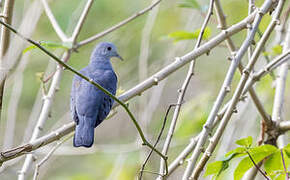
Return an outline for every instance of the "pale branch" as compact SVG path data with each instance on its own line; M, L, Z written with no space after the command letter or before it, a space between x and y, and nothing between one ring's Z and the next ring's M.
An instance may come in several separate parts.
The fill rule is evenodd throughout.
M182 165L187 157L194 149L196 145L200 134L195 137L191 138L190 142L186 147L177 157L169 166L169 170L168 175L169 175L175 171L178 167L178 166ZM229 102L225 104L223 108L220 110L215 119L213 124L213 128L215 127L222 118L224 116L225 112L227 109L229 105L230 101ZM242 100L241 98L240 100Z
M10 43L10 31L3 27L1 27L0 42L0 60L1 64L3 64L4 58ZM8 24L11 24L13 11L14 4L15 0L5 0L4 4L4 8L2 14L5 18L3 18L3 21ZM0 82L0 121L1 119L3 102L3 98L5 82L5 77L4 80ZM0 70L3 71L3 70L4 69ZM6 61L8 60L7 58Z
M276 26L281 12L284 4L284 0L280 0L275 12L274 16L272 20L268 26L266 30L254 51L248 64L244 70L242 76L233 96L229 107L226 112L213 137L211 138L210 143L206 150L201 159L194 170L192 177L194 178L198 178L202 170L213 152L223 133L225 128L231 117L234 109L238 102L250 73L253 69L258 57L275 26ZM244 42L250 44L253 39L256 32L259 24L264 14L268 12L273 2L270 0L266 0L260 9L258 14L255 19L254 23L253 23L250 35L251 38L247 38ZM240 50L244 47L242 46Z
M42 108L38 119L35 127L32 134L30 141L35 140L40 134L45 124L49 114L49 112L51 108L53 100L53 98L59 85L63 70L62 66L58 65L57 68L56 73L54 74L52 82L48 92L47 95L44 96L44 100ZM21 34L15 29L7 24L6 25L2 23L0 24L2 24L8 29L10 30L23 39L39 48L40 49L48 55L54 60L58 61L59 64L67 62L71 55L72 51L70 50L64 53L62 59L60 59L40 45L40 43L38 43L28 38ZM92 0L88 0L86 5L78 22L74 30L74 32L70 40L71 40L72 43L76 43L75 42L86 17L91 6L93 1ZM32 154L30 154L26 156L26 157L22 167L18 175L18 180L24 180L25 178L26 173L27 173L30 166L32 164L33 158Z
M36 164L35 168L34 177L33 175L33 180L37 180L39 175L39 170L42 165L46 162L61 145L72 137L73 137L74 134L72 132L72 134L68 136L62 140L56 143L56 144L39 163Z
M252 22L254 18L256 13L254 13L238 23L224 30L219 34L195 50L190 52L182 57L176 59L175 61L141 83L126 92L117 98L124 102L140 94L159 82L184 65L189 62L194 58L196 58L206 53L211 49L212 49L229 37L237 33L246 28L248 24ZM17 151L18 148L23 149L23 147L21 146L10 150L2 152L2 153L6 154L10 152L13 154L7 158L5 156L1 156L0 163L14 158L36 149L39 147L33 146L32 148L25 149L19 153ZM50 143L67 134L74 130L75 123L69 123L65 125L68 127L68 131L63 130L59 129L60 136L54 137L45 142ZM13 28L13 32L18 33ZM114 106L115 107L119 104L115 103ZM31 148L30 143L28 143L28 146ZM1 25L4 21L0 21ZM42 144L46 145L47 143ZM42 138L36 139L38 140Z
M11 159L13 159L22 155L25 155L43 146L60 139L62 137L70 133L74 130L75 126L75 124L76 123L72 122L71 123L64 125L60 128L54 131L53 131L46 135L32 141L28 143L17 147L0 153L0 165L2 165L2 163Z
M61 60L38 43L28 38L27 38L20 34L11 26L7 24L2 21L0 21L0 23L7 27L9 29L20 37L39 48L42 51L49 56L63 67L84 79L92 84L109 96L112 98L125 109L129 116L133 122L143 142L143 145L145 145L152 149L160 156L166 161L167 161L167 157L165 156L152 146L146 139L137 121L132 113L129 109L127 105L113 95L107 90L97 83L93 81L65 63L65 61ZM36 126L37 131L37 135L33 135L32 138L33 139L37 137L41 128L38 128L38 126ZM39 121L42 127L42 125L45 120L43 121ZM55 92L55 88L54 87L53 92ZM52 98L45 98L50 100ZM49 104L51 104L51 101L49 101ZM24 173L20 173L21 176ZM70 51L69 50L68 55ZM59 68L61 68L60 65ZM47 119L46 118L42 118L45 119ZM47 117L47 113L46 116Z
M66 35L62 30L54 16L47 2L47 0L41 0L43 6L46 14L48 18L49 19L52 26L58 36L61 40L62 42L66 42L68 41L68 37Z
M166 111L166 113L164 117L162 126L158 136L155 143L154 142L154 147L156 147L161 137L164 130L166 124L167 118L172 107L176 106L178 104L173 104L169 105L169 106ZM143 164L142 165L138 178L140 180L142 180L143 173L146 165L149 160L150 156L151 156L153 151L151 150L147 156Z
M172 174L179 166L183 164L187 156L192 152L196 145L198 140L199 136L195 136L197 137L191 139L190 142L176 158L169 166L168 171L168 175Z
M290 130L290 120L286 121L283 121L278 124L279 130L283 132L288 131Z
M251 75L250 79L248 80L244 89L243 95L245 95L248 91L253 85L254 84L266 75L268 74L275 69L285 62L289 60L290 56L290 50L287 50L287 51L278 56L273 60L270 62L260 70L257 72Z
M72 35L69 39L72 43L73 45L76 44L76 41L79 34L86 18L89 11L94 1L95 0L88 0L84 8L77 24L74 30Z
M271 122L270 116L265 110L254 89L255 88L250 88L249 91L249 93L258 111L266 122ZM224 29L227 28L226 20L225 16L226 17L223 11L219 0L215 0L215 11L217 15L219 22L219 27L220 29ZM231 54L235 54L236 53L236 49L234 44L231 38L229 37L230 38L226 39L227 44L229 51L230 49ZM254 3L251 1L250 0L249 7L249 14L251 14L254 9ZM238 67L240 72L241 73L242 73L244 68L241 62Z
M253 13L240 22L224 30L216 36L196 49L188 53L181 57L177 57L176 56L175 61L163 68L158 72L154 74L153 75L129 90L127 91L118 98L122 100L122 101L126 101L138 95L141 95L143 91L145 91L155 85L158 85L159 82L164 79L172 73L182 67L193 59L195 59L200 56L207 53L209 51L215 47L229 37L247 27L247 24L252 22L256 13Z
M63 70L62 67L58 66L54 77L51 84L50 88L48 92L43 98L44 99L42 108L35 126L32 133L30 140L31 141L35 140L40 134L44 127L46 121L49 114L49 109L51 108L52 104L53 97L55 96L56 91L57 87L59 87L60 78ZM32 154L28 154L25 159L24 163L21 170L19 172L18 179L20 180L24 180L25 178L26 173L28 170L33 161L33 156ZM66 61L68 60L70 56L70 52L66 52L63 56L61 61Z
M283 112L283 107L285 99L285 94L286 82L288 71L288 65L289 65L288 61L285 61L280 67L278 72L278 76L276 80L275 94L274 99L272 114L272 118L275 123L280 123L282 120L283 122L283 115L282 110ZM283 52L286 52L290 50L290 30L288 29L286 32L286 35L283 46ZM283 134L282 137L279 138L277 144L279 148L285 146L286 142L283 138ZM272 141L271 138L274 138L275 141L277 141L278 136L276 137L271 137L271 135L269 135L268 140ZM290 28L290 23L289 21L288 27L289 29Z
M170 127L167 134L165 142L163 146L162 153L166 155L168 152L170 145L175 129L176 124L180 113L180 111L185 94L191 79L194 73L195 62L194 58L190 63L190 65L186 76L181 88L177 91L179 92L178 96L177 105L175 108L172 120L171 121ZM205 19L200 30L200 32L195 45L194 50L198 48L200 46L205 29L207 26L211 16L213 13L213 6L214 0L210 0L209 8ZM159 174L164 175L165 167L165 162L161 159L160 161L160 165ZM163 176L159 176L158 179L162 179L165 177Z
M116 30L130 22L140 16L151 10L157 5L161 2L161 0L157 0L149 6L133 15L124 20L113 26L108 29L104 30L104 31L97 34L78 43L75 46L76 49L82 46L92 42L106 35L111 32Z
M243 43L241 47L232 59L231 64L228 71L222 86L210 113L206 122L203 127L199 140L192 155L189 160L185 172L183 176L183 180L188 180L191 176L193 170L197 160L208 137L212 128L212 125L217 113L220 108L225 97L230 91L230 87L235 73L237 68L240 63L241 60L248 48L254 38L256 31L261 20L263 16L265 8L267 11L268 9L272 3L271 1L266 1L266 2L258 12L255 17L251 31L251 32Z

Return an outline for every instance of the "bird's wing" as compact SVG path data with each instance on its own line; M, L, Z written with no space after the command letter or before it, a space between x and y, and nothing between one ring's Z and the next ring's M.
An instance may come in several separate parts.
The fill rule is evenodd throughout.
M114 102L114 100L109 96L103 93L102 94L102 102L99 108L99 111L95 127L96 127L106 118L110 111ZM101 83L101 84L104 88L108 90L111 94L115 95L116 94L117 84L117 77L113 70L109 70L111 71L105 71L102 77L103 80L106 80ZM99 81L97 80L96 80L97 82ZM105 82L107 83L102 83Z
M70 98L70 110L74 121L78 124L79 119L78 118L76 110L76 90L77 92L80 86L81 80L81 78L77 75L75 75L73 79L71 91Z

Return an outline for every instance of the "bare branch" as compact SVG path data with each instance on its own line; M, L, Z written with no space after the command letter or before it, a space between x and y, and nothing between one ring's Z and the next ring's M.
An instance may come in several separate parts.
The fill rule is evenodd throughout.
M86 5L85 6L83 11L76 26L70 39L70 40L74 45L76 41L79 34L84 23L85 19L86 18L90 8L91 8L92 4L95 1L91 0L88 0Z
M34 173L33 180L37 180L38 179L39 171L40 167L46 162L61 145L72 137L73 137L74 134L72 134L68 136L62 140L63 141L57 142L57 143L50 151L40 162L36 164L35 172Z
M288 173L287 169L284 157L283 149L280 149L281 157L283 165L284 170L286 175L286 180L289 180L289 171Z
M173 136L175 129L175 128L182 104L187 88L194 73L195 61L195 59L193 59L190 64L189 71L188 69L187 75L181 87L178 92L179 92L177 103L177 105L175 108L175 109L171 123L165 142L163 146L162 153L166 155L170 146L171 140ZM208 11L205 19L200 30L200 34L199 35L194 49L196 49L200 46L205 29L209 21L212 14L213 14L212 9L213 11L213 4L214 0L211 0L210 2ZM160 165L159 174L165 175L165 163L161 158L160 163ZM164 176L160 176L157 178L162 179L163 179Z
M76 49L80 47L96 40L106 35L111 32L116 30L130 22L140 16L151 10L162 1L160 0L156 0L156 1L146 8L133 15L126 19L113 26L106 30L91 37L78 43L75 47Z
M0 47L0 62L3 63L5 54L6 54L8 48L10 43L10 31L3 27L1 28ZM4 4L3 17L5 17L3 21L6 23L11 24L14 4L14 0L5 0ZM5 82L5 78L4 80L0 82L0 121L1 119L2 109L3 97ZM1 71L3 71L2 69Z
M240 81L235 91L231 101L230 105L225 114L220 124L210 142L210 143L202 157L200 161L194 170L192 178L196 178L199 177L200 173L204 167L206 163L210 157L222 135L227 124L231 117L233 110L236 106L244 88L246 82L249 76L249 74L252 70L263 47L265 43L268 39L275 26L276 25L284 4L284 0L280 0L278 5L273 18L262 37L253 53L253 54L247 66L244 70ZM252 27L250 35L244 42L237 54L238 57L240 57L244 54L250 43L251 43L258 28L258 26L264 14L268 11L272 4L272 0L266 0L262 6L259 10L259 12L256 17ZM198 145L196 148L197 149Z
M43 6L46 14L57 35L58 35L62 42L64 42L68 41L68 37L66 35L62 30L54 16L47 2L47 0L41 0Z
M166 112L163 122L161 129L155 143L154 142L154 147L156 147L161 137L165 127L168 115L172 107L178 105L176 104L172 104L167 108ZM140 173L138 179L142 180L142 178L143 172L147 163L149 159L152 154L153 151L151 150L144 162L141 168ZM167 167L167 164L166 165Z
M280 122L278 126L280 131L285 132L285 131L289 131L290 129L290 121L288 120L289 121L284 121Z
M288 72L288 61L282 64L279 69L278 76L276 80L276 85L274 101L272 113L272 118L274 122L279 123L283 120L283 115L282 113L285 96L286 80ZM283 47L283 51L284 53L290 50L290 32L289 27L290 29L290 22L288 25L288 29L286 35ZM278 140L278 147L284 147L286 143L286 142L283 138L283 134ZM273 137L268 137L271 138Z

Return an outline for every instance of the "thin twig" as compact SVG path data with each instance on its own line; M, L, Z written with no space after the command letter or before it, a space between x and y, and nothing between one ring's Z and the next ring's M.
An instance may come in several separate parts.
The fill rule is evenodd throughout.
M1 64L3 64L4 58L10 43L10 31L7 29L3 27L1 27L0 47L0 60ZM2 20L6 23L11 25L13 10L15 0L5 0L4 5L3 14L2 14L5 18ZM5 82L5 77L4 80L0 82L0 121L1 119L3 102L3 98ZM6 61L8 60L7 58ZM3 71L2 69L1 71Z
M62 140L58 142L57 143L49 152L40 162L36 164L34 173L33 180L37 180L38 179L39 171L40 167L46 162L48 161L48 160L53 154L62 144L68 140L73 137L74 134L72 132L72 134L68 136Z
M256 168L265 178L265 179L270 180L270 179L266 174L266 173L262 171L258 165L257 165L252 157L248 151L245 152L248 154L248 155L250 159Z
M289 180L289 171L288 173L287 169L284 157L283 149L280 149L281 157L281 158L283 165L284 171L286 175L286 180Z
M278 76L276 80L275 96L274 99L272 114L272 118L274 122L279 123L283 120L283 115L282 110L283 112L283 107L285 99L286 77L287 79L288 69L288 61L285 61L280 67L278 72ZM288 29L286 33L286 36L284 42L283 49L283 53L284 53L290 50L290 30ZM286 143L285 139L284 141L283 138L284 137L280 137L278 141L278 147L283 147ZM290 28L290 23L289 21L288 28ZM268 137L268 139L272 138L274 137ZM279 137L275 137L273 138L277 138Z
M93 4L94 0L87 0L87 2L80 17L78 22L75 28L71 37L69 38L73 45L75 44L78 36L84 23L85 19L86 18L90 8L91 8L92 4Z
M257 45L249 62L243 72L242 76L238 85L231 100L231 102L220 124L211 140L209 145L206 150L198 164L194 170L192 177L197 180L202 170L206 164L217 145L223 133L225 128L228 123L239 100L243 90L246 82L249 77L249 75L253 68L261 51L269 37L275 26L276 25L284 4L284 0L280 0L278 5L273 18L266 30L263 36ZM260 9L253 23L250 35L247 38L244 42L242 46L239 50L236 56L237 58L241 58L247 49L249 45L252 41L254 37L262 18L265 13L267 13L272 4L272 0L266 0Z
M97 34L87 39L82 41L75 45L75 49L76 49L82 46L92 42L106 35L111 32L116 30L130 22L140 16L151 10L162 1L160 0L156 0L155 3L153 3L149 6L135 14L124 20L104 31Z
M178 92L179 92L177 103L177 105L175 108L175 109L169 130L167 135L166 140L163 146L162 152L163 154L167 154L175 129L176 124L180 113L180 111L185 94L191 79L194 74L195 60L193 60L192 62L191 60L190 66L187 73L186 77L181 87ZM206 28L212 14L214 0L211 0L210 2L208 11L205 19L200 30L200 33L197 39L196 45L195 45L194 49L196 49L200 46L205 29ZM165 163L161 158L160 163L159 175L160 174L164 174L165 164ZM159 176L158 178L163 180L163 176Z
M68 41L68 37L66 35L62 30L54 16L47 2L47 0L41 0L43 6L46 14L57 35L58 35L62 42L66 42Z
M178 104L170 104L166 111L165 117L164 117L162 126L156 141L154 144L154 147L156 147L161 137L164 130L166 124L167 118L172 107L176 106ZM141 180L143 175L144 170L147 163L152 154L153 150L152 152L152 149L146 158L143 164L142 165L139 175L139 178L137 179Z

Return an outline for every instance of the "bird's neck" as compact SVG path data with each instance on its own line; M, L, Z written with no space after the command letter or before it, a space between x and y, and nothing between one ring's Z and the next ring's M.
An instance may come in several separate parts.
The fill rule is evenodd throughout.
M111 64L110 60L105 60L93 59L95 60L91 60L89 64L90 69L94 70L97 69L113 70L112 64Z

